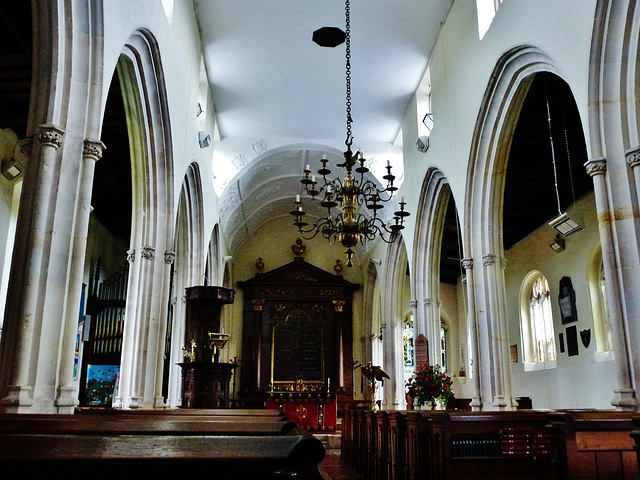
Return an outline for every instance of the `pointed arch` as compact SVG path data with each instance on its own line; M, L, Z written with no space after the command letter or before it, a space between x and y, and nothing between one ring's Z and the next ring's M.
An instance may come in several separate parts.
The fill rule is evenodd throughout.
M186 288L198 285L204 284L204 246L203 218L204 212L202 196L202 187L200 171L198 164L194 162L189 165L184 176L178 203L175 225L175 236L174 249L175 253L174 274L174 289L176 298L173 300L172 331L169 368L168 402L171 406L176 407L181 405L181 388L182 372L178 364L182 359L182 349L185 345L185 333L186 307L184 293Z
M119 394L114 401L114 406L123 408L162 407L163 352L167 325L167 311L171 266L173 259L173 169L172 144L166 90L159 48L154 36L148 29L140 29L132 34L125 44L116 68L122 86L130 144L132 168L132 223L129 256L130 270L123 341Z
M465 264L468 274L467 280L469 298L475 300L473 324L477 344L474 353L479 383L472 406L477 407L481 401L484 408L505 410L513 408L517 403L512 396L507 335L504 269L505 264L502 235L502 205L507 162L513 135L523 103L535 73L545 71L563 77L552 58L539 48L528 45L520 45L505 52L498 61L485 92L475 126L470 154L466 185L464 238ZM474 277L469 282L469 273Z
M396 409L405 404L403 377L402 346L402 334L403 316L405 309L403 305L403 289L407 272L408 260L404 239L400 236L393 243L388 244L384 264L384 275L380 286L382 294L382 309L383 329L384 369L391 377L385 384L383 401L387 409Z
M430 346L429 351L429 363L433 365L437 364L441 355L440 348L440 310L439 306L440 292L440 255L441 251L445 216L451 192L447 179L439 169L430 168L424 179L419 201L416 222L417 227L414 238L414 249L412 270L414 274L412 276L417 303L417 318L414 322L416 337L421 334L425 335Z

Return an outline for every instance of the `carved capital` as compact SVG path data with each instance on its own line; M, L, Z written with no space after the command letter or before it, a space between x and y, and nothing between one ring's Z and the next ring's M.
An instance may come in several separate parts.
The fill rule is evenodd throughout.
M141 252L141 258L143 259L150 260L154 260L155 256L155 248L150 246L143 246Z
M53 125L48 124L40 125L38 138L41 144L49 146L57 149L62 146L65 132L61 129Z
M263 311L265 300L263 299L254 299L252 300L253 310L256 311Z
M344 307L346 302L343 300L333 300L334 310L337 312L343 312Z
M104 144L100 140L85 139L83 147L83 157L90 158L96 161L100 160L103 152L106 148Z
M473 259L471 258L465 258L461 260L461 265L465 270L469 270L473 268Z
M135 249L131 249L127 251L127 261L130 263L134 263L135 261Z
M506 258L501 258L500 261L500 265L502 269L506 269L507 268L508 260L507 262Z
M606 160L601 157L599 158L594 158L586 162L584 165L588 174L593 177L597 175L604 175L606 172Z
M417 300L412 300L410 301L410 305L413 309L417 308L418 302Z
M175 261L176 256L175 252L171 251L165 251L164 256L164 260L166 264L173 264Z
M424 306L431 306L434 302L434 300L430 298L427 298L423 300Z
M625 158L627 163L631 168L635 168L636 166L640 165L640 146L630 149L625 152Z
M486 267L487 266L495 265L498 260L498 256L494 254L488 254L483 256L483 263Z

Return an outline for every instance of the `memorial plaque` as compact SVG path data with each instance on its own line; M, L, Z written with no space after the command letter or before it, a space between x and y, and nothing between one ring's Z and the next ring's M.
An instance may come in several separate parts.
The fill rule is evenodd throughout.
M297 311L288 316L286 320L274 326L273 337L273 381L291 381L295 380L312 381L323 381L323 329L321 324L314 322L305 312Z

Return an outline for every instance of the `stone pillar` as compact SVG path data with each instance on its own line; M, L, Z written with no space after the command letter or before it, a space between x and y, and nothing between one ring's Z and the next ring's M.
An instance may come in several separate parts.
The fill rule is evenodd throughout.
M472 373L472 400L470 404L472 411L478 411L481 409L482 405L480 382L480 375L478 357L479 353L478 342L478 334L477 321L475 307L475 293L473 277L473 259L466 258L461 261L462 266L465 270L466 274L467 306L467 317L469 332L469 348L472 354L473 363L469 366Z
M441 354L439 337L440 319L437 303L433 298L427 298L423 300L424 305L426 329L426 335L428 343L428 360L430 365L435 365L440 363Z
M418 300L411 300L410 305L412 310L413 318L413 331L414 337L413 341L414 345L414 374L418 366L417 359L415 353L416 340L418 336L418 331L416 327L417 322L418 308L417 309L418 304Z
M632 384L632 378L629 363L630 353L625 328L620 295L621 295L615 249L612 228L606 180L606 160L602 158L594 158L585 163L587 173L593 178L595 199L598 219L603 262L606 284L606 303L610 325L612 330L612 338L615 357L616 382L617 386L614 391L614 397L611 404L619 410L635 410L637 402Z
M504 363L505 355L502 353L508 349L503 322L500 294L499 290L504 284L500 282L502 275L498 254L489 253L483 256L483 262L485 269L486 286L488 303L487 308L487 318L488 338L491 351L490 354L492 358L491 367L492 393L493 391L492 405L495 409L504 410L511 404L507 400L511 398L506 389L507 385L504 379L506 367Z
M48 225L52 190L55 176L59 169L57 165L58 150L62 146L65 132L56 126L47 124L40 126L35 154L28 169L30 178L26 178L21 200L16 237L16 245L5 313L0 369L4 396L1 401L4 410L18 412L33 405L32 393L34 387L31 383L35 377L35 372L30 371L32 357L39 355L33 352L33 341L37 331L42 325L42 316L37 314L38 306L42 301L40 288Z
M73 383L73 372L74 368L76 335L79 317L78 309L81 302L82 282L91 207L91 198L95 166L96 162L100 159L105 148L104 144L98 140L84 140L77 204L74 235L70 269L68 308L66 312L62 343L61 361L59 372L60 378L55 403L59 413L73 413L73 409L78 403L78 398Z

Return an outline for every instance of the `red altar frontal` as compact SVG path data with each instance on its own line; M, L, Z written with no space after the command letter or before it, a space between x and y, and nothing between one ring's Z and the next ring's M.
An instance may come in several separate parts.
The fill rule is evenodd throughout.
M277 409L301 427L311 431L335 431L337 420L337 406L335 398L328 398L320 396L287 394L275 394L267 399L266 404L267 408L272 409Z

